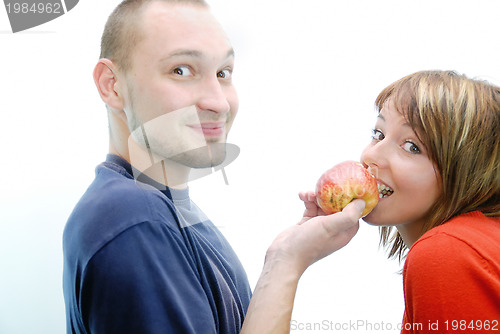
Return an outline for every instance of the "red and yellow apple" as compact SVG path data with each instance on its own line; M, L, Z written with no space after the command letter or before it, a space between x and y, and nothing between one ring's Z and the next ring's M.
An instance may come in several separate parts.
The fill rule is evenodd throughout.
M344 161L334 166L323 174L319 179L316 186L316 190L317 204L325 213L330 214L342 211L342 209L354 199L363 199L366 204L365 208L362 214L363 217L370 213L377 204L379 199L379 193L376 179L361 163L354 161Z

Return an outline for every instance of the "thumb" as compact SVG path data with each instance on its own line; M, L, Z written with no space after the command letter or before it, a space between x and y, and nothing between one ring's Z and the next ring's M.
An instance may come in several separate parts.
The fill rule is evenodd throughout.
M342 211L343 213L353 220L359 220L362 216L363 210L365 209L366 203L364 200L360 199L356 199L348 204Z
M330 235L334 236L345 231L353 229L357 231L358 222L361 217L366 204L362 199L356 199L348 204L340 213L335 213L321 218L324 228L328 231Z

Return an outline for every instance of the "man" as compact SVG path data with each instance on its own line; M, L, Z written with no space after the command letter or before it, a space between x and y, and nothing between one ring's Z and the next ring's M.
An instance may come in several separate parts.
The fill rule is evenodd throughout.
M189 198L187 185L191 169L216 166L224 161L226 137L238 109L238 99L231 81L234 53L229 41L203 0L125 0L110 16L102 38L101 57L94 70L94 80L108 111L110 137L108 158L96 170L96 178L75 208L67 223L63 237L64 257L64 274L63 283L69 333L240 333L247 308L248 314L243 331L253 333L288 331L295 290L301 274L312 263L346 244L356 232L363 202L355 202L338 215L323 216L314 201L314 194L300 194L307 207L302 221L280 235L269 249L264 270L249 308L251 293L245 273L236 255L220 232Z

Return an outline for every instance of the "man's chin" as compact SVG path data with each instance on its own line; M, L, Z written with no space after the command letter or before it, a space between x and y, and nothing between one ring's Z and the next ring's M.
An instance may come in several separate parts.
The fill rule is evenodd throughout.
M224 161L226 157L226 143L209 143L208 145L175 155L169 159L191 168L208 168L215 167L221 165Z

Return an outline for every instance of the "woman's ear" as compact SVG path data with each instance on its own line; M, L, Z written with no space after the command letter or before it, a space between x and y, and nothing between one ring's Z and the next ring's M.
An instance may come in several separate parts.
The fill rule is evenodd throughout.
M111 60L102 57L96 65L93 72L93 78L102 100L110 107L115 110L119 111L123 110L124 106L124 102L123 95L118 84L118 79L115 73L115 66Z

